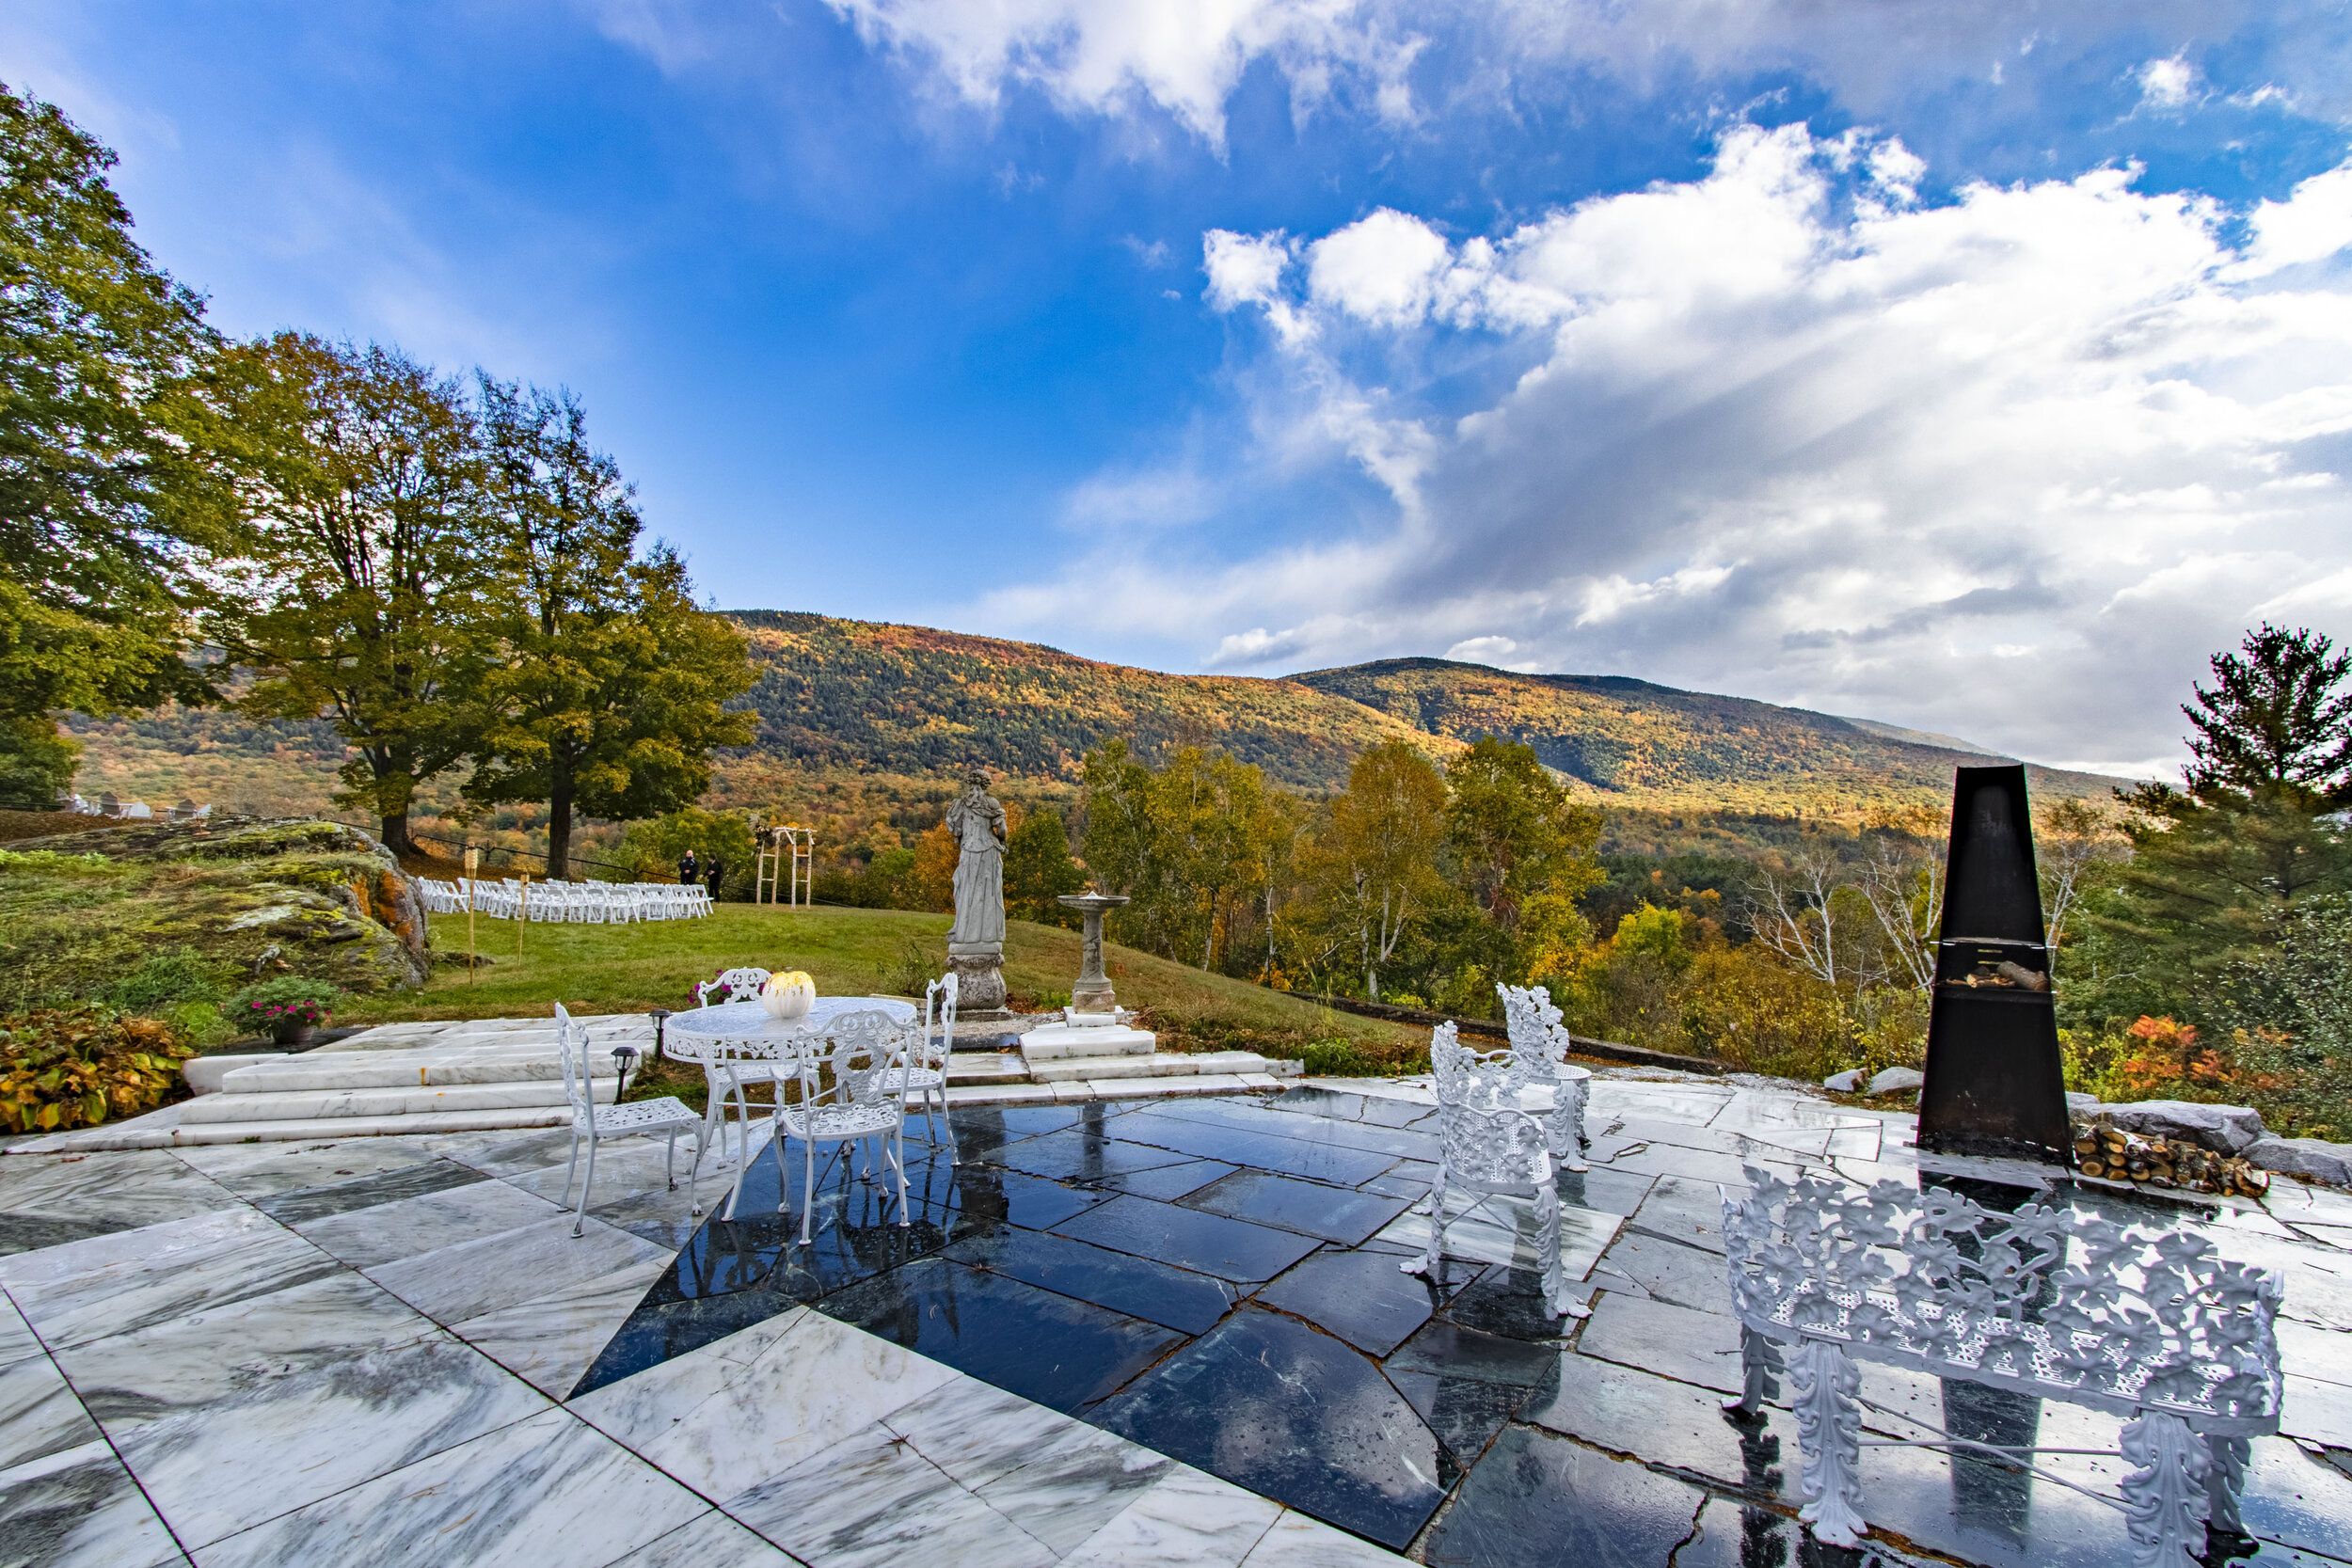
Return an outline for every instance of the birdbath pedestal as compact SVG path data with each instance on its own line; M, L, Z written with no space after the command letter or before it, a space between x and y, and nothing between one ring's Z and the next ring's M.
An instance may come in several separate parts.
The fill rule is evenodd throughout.
M1104 912L1130 903L1128 895L1091 893L1057 896L1059 905L1080 911L1084 917L1081 974L1073 986L1071 1011L1117 1016L1115 990L1104 972L1103 950L1103 921Z

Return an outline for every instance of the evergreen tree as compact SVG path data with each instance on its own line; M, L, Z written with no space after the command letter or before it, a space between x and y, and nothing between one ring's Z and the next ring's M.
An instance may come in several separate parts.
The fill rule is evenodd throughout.
M2188 792L2201 801L2284 787L2300 792L2327 809L2352 803L2352 694L2340 691L2352 669L2352 653L2335 654L2330 639L2303 627L2290 632L2265 623L2244 640L2241 656L2225 652L2212 657L2215 689L2194 686L2195 703L2182 707L2196 732L2187 739L2194 761L2185 772Z
M183 659L202 590L190 567L207 538L188 497L210 483L205 451L184 438L188 382L215 346L198 297L170 279L131 237L132 218L104 178L116 157L52 105L0 87L0 804L47 809L72 780L79 749L57 734L54 709L117 715L171 698L204 699L212 689Z

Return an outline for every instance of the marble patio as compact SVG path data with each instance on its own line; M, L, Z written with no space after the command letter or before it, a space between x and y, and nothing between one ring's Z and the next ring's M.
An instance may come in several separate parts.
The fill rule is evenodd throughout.
M1428 1095L1413 1084L1318 1083L1254 1097L958 1109L964 1165L914 1142L910 1210L836 1162L809 1193L759 1160L735 1221L695 1217L661 1185L660 1147L605 1151L586 1237L569 1237L563 1132L495 1132L8 1157L0 1177L0 1564L485 1564L993 1563L1432 1564L2126 1563L2112 1456L2050 1455L2041 1477L1910 1447L1865 1449L1873 1540L1855 1554L1802 1542L1793 1522L1794 1425L1783 1408L1744 1429L1716 1408L1738 1376L1716 1218L1743 1164L2041 1185L2037 1168L1924 1159L1909 1147L1908 1116L1859 1113L1777 1085L1621 1074L1595 1084L1593 1170L1561 1177L1570 1265L1594 1313L1581 1324L1534 1311L1530 1226L1518 1210L1452 1226L1444 1278L1425 1283L1395 1269L1426 1232L1411 1210L1434 1152ZM2285 1269L2286 1433L2257 1442L2238 1560L2352 1563L2352 1197L2283 1180L2266 1203L2167 1205L2090 1183L2063 1182L2063 1196L2201 1226L2226 1254ZM2112 1419L1868 1368L1863 1391L1874 1437L2033 1431L2056 1448L2113 1447ZM789 1246L802 1205L815 1203L818 1243Z

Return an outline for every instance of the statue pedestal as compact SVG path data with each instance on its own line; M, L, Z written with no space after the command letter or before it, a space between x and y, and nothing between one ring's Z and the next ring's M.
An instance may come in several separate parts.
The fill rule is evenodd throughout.
M949 943L949 963L959 981L958 1023L967 1021L986 1022L990 1015L1004 1015L1007 990L1002 973L1002 943Z

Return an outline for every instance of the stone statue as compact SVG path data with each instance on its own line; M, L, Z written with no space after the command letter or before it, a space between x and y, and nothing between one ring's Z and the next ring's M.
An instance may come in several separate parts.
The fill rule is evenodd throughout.
M988 775L977 766L966 773L966 788L946 813L946 824L960 845L960 858L954 879L954 921L949 939L951 945L994 944L1000 953L1006 927L1003 895L1003 860L1008 831L1007 816L1002 805L986 793Z
M966 770L964 790L946 814L946 824L958 842L960 854L954 879L954 916L948 942L949 961L959 978L961 1019L1002 1012L1007 994L1001 970L1006 924L1003 892L1003 861L1009 823L1003 806L987 794L988 773L977 765Z

